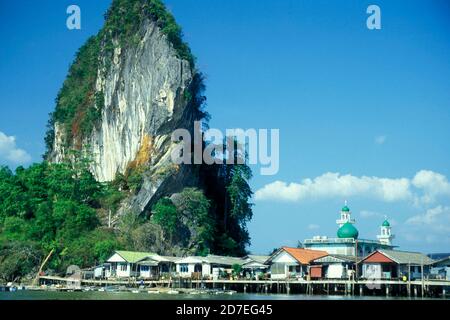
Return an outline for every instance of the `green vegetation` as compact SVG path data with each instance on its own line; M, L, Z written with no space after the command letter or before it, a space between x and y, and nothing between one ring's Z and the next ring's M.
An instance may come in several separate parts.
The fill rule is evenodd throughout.
M243 253L248 239L245 223L251 215L251 205L247 202L251 193L246 186L246 180L251 174L245 167L230 169L228 173L230 180L228 188L230 206L223 222L218 216L217 205L205 195L204 191L194 188L186 188L171 198L163 197L156 203L150 220L131 212L122 216L116 225L117 229L102 228L100 217L102 212L116 212L120 203L132 190L123 188L124 183L121 175L112 183L104 184L98 183L89 171L89 160L80 157L79 153L73 152L74 161L70 163L51 164L46 162L32 165L28 168L19 167L13 172L6 167L0 167L0 280L12 281L37 271L38 266L50 251L55 250L46 268L58 272L64 272L67 267L73 264L83 267L91 266L104 262L113 251L119 249L150 251L162 253L171 251L173 246L193 254L205 255L211 252L219 254L230 254Z
M127 170L126 175L117 172L114 180L112 184L116 189L113 190L119 190L126 192L130 192L131 194L135 194L139 192L141 188L144 181L144 177L143 176L144 172L143 168L138 168L134 169ZM123 192L119 194L125 195Z
M161 198L156 204L153 209L153 218L155 222L161 226L165 233L169 235L174 235L177 230L177 226L180 222L179 221L178 211L172 201L168 198Z
M127 185L130 191L134 192L135 193L139 192L144 182L144 178L143 175L145 170L141 165L140 167L134 168L130 168L127 171L125 176Z
M251 220L253 214L252 211L252 205L249 201L253 194L248 182L252 177L252 173L250 168L246 165L235 165L229 168L230 182L227 187L228 194L230 199L231 208L230 209L230 215L238 220L242 227L245 227L246 223Z
M55 253L49 263L49 268L58 271L63 271L68 265L75 264L83 267L93 265L104 261L110 253L120 245L112 231L101 228L97 214L102 202L113 205L116 194L96 181L84 165L84 161L79 160L75 169L68 163L56 164L50 164L46 163L36 164L26 169L19 167L14 173L6 167L0 167L0 277L10 281L31 272L50 250L54 249Z
M191 240L190 249L196 254L207 254L210 250L214 240L215 222L210 211L210 202L200 190L193 188L185 188L181 193L177 194L175 202L168 198L162 198L154 205L152 218L155 223L161 226L169 241L173 241L183 233L183 229L187 231Z
M205 169L211 175L212 183L219 186L208 186L213 189L211 194L217 207L216 212L217 227L216 233L217 235L214 247L214 251L229 255L246 254L246 246L250 244L250 237L247 228L247 223L251 220L253 215L251 199L253 193L248 182L252 177L252 172L244 160L242 164L234 164L230 165L225 163L214 167ZM236 152L234 162L238 163L237 159L239 155ZM239 149L235 140L235 151ZM223 207L220 206L223 202Z
M161 227L167 240L175 245L181 242L184 245L190 245L182 242L184 238L193 236L194 252L201 255L211 252L227 255L241 255L246 253L246 247L250 242L247 226L253 215L251 200L252 193L248 182L252 175L251 170L247 165L223 165L218 166L208 166L204 172L207 177L211 175L213 185L209 185L209 178L206 179L206 189L205 193L193 188L186 188L180 193L171 198L161 198L152 209L152 221Z
M233 276L239 276L241 274L242 270L242 266L239 264L233 264L232 267L232 272Z
M102 105L100 105L101 99L98 98L100 94L95 94L95 85L99 63L99 58L100 42L98 37L91 37L77 52L75 61L71 66L67 77L56 99L56 109L50 116L46 138L47 150L52 150L52 146L54 138L53 124L57 123L60 124L66 134L66 142L78 139L77 143L80 143L79 139L91 131L97 120L100 118Z
M181 27L177 24L173 15L168 12L162 1L158 0L140 0L136 1L122 0L114 0L111 7L105 15L106 23L104 28L99 35L104 36L106 41L105 49L112 55L114 48L113 39L117 40L121 48L131 45L136 45L140 40L139 29L147 18L156 22L163 34L165 34L177 53L179 58L185 59L190 63L192 68L194 68L195 60L188 45L184 42Z

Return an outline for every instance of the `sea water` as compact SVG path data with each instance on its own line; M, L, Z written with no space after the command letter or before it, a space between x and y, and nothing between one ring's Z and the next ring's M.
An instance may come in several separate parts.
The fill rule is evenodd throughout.
M309 295L295 294L291 295L281 294L266 294L236 293L231 295L227 294L160 294L150 294L146 292L133 293L131 292L100 292L96 291L80 292L37 291L20 290L15 292L0 292L0 300L386 300L386 297L380 296L342 296L334 295L330 296L322 295ZM404 300L409 298L401 297L389 297L388 299L396 300L399 299Z

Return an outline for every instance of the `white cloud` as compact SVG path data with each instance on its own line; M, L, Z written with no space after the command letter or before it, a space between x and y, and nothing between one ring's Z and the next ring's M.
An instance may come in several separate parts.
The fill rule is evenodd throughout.
M404 178L396 179L372 177L363 176L359 177L329 172L313 179L305 179L298 183L287 183L280 181L273 182L256 191L255 195L255 199L259 201L264 200L279 200L283 201L296 202L308 199L333 198L335 197L344 198L361 195L369 196L389 202L407 199L411 197L410 186L410 181Z
M450 232L450 207L446 206L440 206L426 210L426 212L422 214L416 215L408 219L406 222L408 224L433 227L431 228L438 230L446 231Z
M307 228L310 230L316 230L320 228L320 226L316 224L309 224Z
M437 197L442 196L450 196L450 184L448 180L444 175L427 170L421 170L416 174L412 180L412 185L419 189L423 189L424 194L420 195L415 198L416 204L420 204L421 203L426 204L433 203Z
M386 202L409 201L415 205L430 204L435 202L440 197L445 197L450 198L450 184L447 178L442 174L427 170L421 170L415 174L412 179L403 177L399 178L372 177L366 176L357 177L349 174L345 175L329 172L312 179L308 178L298 183L288 183L281 181L277 181L268 184L255 192L255 199L258 201L265 201L265 200L291 202L300 202L305 200L314 199L346 198L360 196L374 199ZM366 217L370 216L371 212L361 212L361 216Z
M379 145L381 145L385 143L387 139L387 136L385 135L379 135L381 136L376 136L375 139L375 143Z
M382 217L383 215L381 213L372 211L365 210L361 210L363 211L360 211L360 216L363 218Z
M8 136L0 131L0 161L8 162L16 165L25 164L31 162L31 157L25 150L21 149L16 146L16 138L13 136Z
M413 216L406 220L405 227L407 230L407 235L406 239L409 241L414 241L418 239L424 240L428 243L450 243L450 207L440 205L433 208L427 209L424 213Z

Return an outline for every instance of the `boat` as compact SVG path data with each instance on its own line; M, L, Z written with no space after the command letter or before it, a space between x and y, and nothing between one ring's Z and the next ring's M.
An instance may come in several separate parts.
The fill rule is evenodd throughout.
M218 295L226 294L228 295L232 295L238 292L234 290L224 290L222 291L216 291L215 294Z
M160 294L160 291L158 290L150 290L149 289L148 294Z
M166 293L169 294L179 294L179 291L174 290L170 290Z

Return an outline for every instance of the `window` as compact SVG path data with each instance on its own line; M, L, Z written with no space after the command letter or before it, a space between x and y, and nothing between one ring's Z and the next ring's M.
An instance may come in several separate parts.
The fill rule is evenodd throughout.
M289 272L294 273L301 273L301 266L299 265L295 265L293 266L289 266Z
M169 271L169 266L166 264L162 264L161 267L161 272L164 273L168 273Z
M271 267L271 273L274 274L285 274L285 264L281 263L273 263Z
M180 264L180 272L183 273L187 273L188 271L188 264Z
M149 270L149 266L141 266L140 268L141 272L148 272Z
M127 264L120 264L120 271L127 271Z

